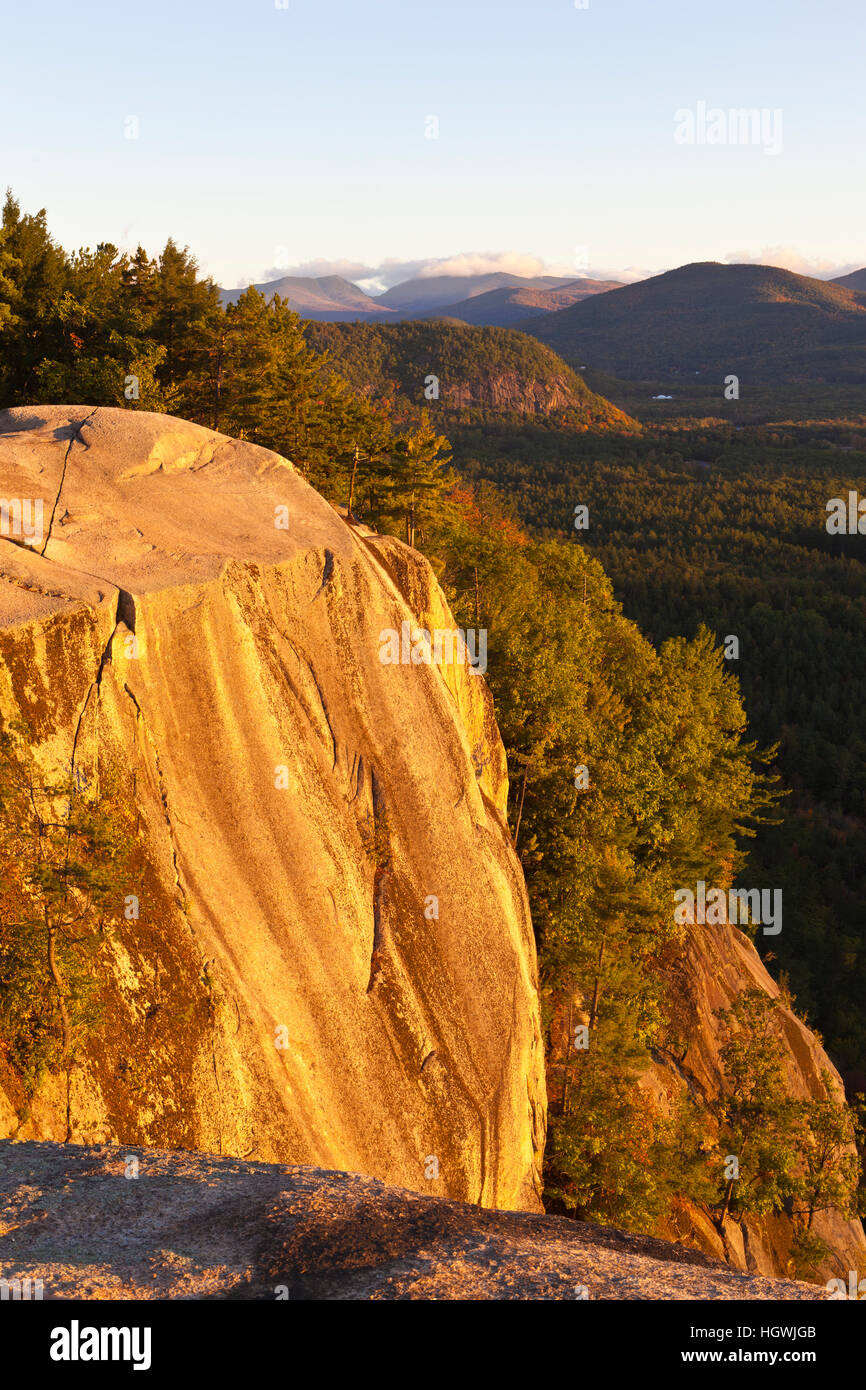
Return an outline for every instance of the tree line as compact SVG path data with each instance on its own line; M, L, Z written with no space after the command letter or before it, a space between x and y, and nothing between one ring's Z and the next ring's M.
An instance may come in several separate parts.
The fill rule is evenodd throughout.
M65 402L164 411L271 449L292 461L312 484L346 506L375 525L394 525L411 541L422 527L429 508L451 483L449 446L424 414L408 424L398 424L388 404L353 392L331 365L328 353L315 351L307 342L300 319L279 296L267 301L253 286L224 309L215 282L200 275L194 256L169 238L160 255L151 258L141 246L131 255L108 243L68 253L50 237L45 212L25 215L9 191L0 225L0 407Z

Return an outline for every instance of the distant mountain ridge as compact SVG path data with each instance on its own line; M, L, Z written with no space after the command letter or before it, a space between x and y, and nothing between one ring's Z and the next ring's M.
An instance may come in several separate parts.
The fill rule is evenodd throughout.
M572 278L551 276L525 277L506 272L489 272L479 275L421 276L394 286L377 298L376 303L387 308L415 315L445 306L464 302L487 292L504 289L550 289L570 284Z
M527 320L565 308L587 297L621 287L621 282L584 279L549 288L510 286L489 290L442 308L436 316L450 318L477 326L519 327Z
M866 383L866 296L851 288L765 265L695 263L642 281L584 299L566 308L523 323L522 329L552 347L568 361L586 363L592 367L628 379L692 378L709 373L744 375L752 380Z
M287 276L254 285L268 300L278 293L300 316L318 321L393 322L409 318L447 317L482 326L512 326L528 317L562 308L587 295L615 287L618 282L550 276L522 277L502 271L472 276L421 276L403 282L375 298L342 276L309 277ZM219 291L225 305L236 302L247 287Z
M286 276L274 281L260 283L255 286L268 300L277 295L288 300L291 307L303 317L329 320L354 319L372 315L387 316L387 312L378 307L377 302L357 286L340 275L322 277L304 277ZM224 305L235 303L248 287L243 286L232 290L219 290Z
M268 298L279 293L302 318L321 323L391 324L432 319L484 328L517 329L552 347L565 361L631 380L669 381L741 374L754 381L866 384L866 268L830 282L771 266L698 262L633 283L552 276L523 277L502 271L473 275L420 275L373 296L340 275L317 277L287 276L255 286ZM235 302L244 289L220 291L225 304Z
M836 277L830 282L859 292L866 292L866 267L839 277Z

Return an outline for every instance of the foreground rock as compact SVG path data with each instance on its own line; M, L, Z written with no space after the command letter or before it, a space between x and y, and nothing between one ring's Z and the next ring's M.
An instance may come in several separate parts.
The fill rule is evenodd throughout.
M42 1280L44 1299L178 1298L335 1299L499 1299L814 1300L828 1297L822 1287L737 1273L701 1254L659 1240L531 1213L490 1212L475 1206L426 1197L353 1174L246 1162L202 1154L0 1142L0 1278Z
M401 543L349 525L281 457L182 421L138 411L47 406L0 413L0 497L42 503L45 536L36 548L19 535L0 539L0 718L27 721L39 766L47 778L70 770L90 789L116 777L137 824L141 881L118 885L117 910L97 965L103 1021L71 1075L49 1078L30 1103L0 1047L0 1136L186 1148L365 1172L403 1186L492 1206L537 1208L546 1113L534 943L525 889L506 824L507 778L504 753L484 681L464 664L382 664L381 631L454 626L429 564ZM138 919L126 920L128 895L141 899Z

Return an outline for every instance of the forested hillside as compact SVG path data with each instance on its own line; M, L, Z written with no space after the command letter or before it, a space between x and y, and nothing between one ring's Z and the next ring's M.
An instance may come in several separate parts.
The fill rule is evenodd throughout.
M472 325L520 328L525 321L569 306L590 295L618 287L619 281L598 281L585 278L558 287L536 288L519 285L488 290L429 311L423 317L450 318Z
M686 381L710 374L718 381L720 398L724 375L731 373L751 383L860 384L866 383L866 298L855 289L763 265L696 263L587 299L528 324L526 328L571 362L632 379Z
M464 422L491 418L558 415L564 428L580 431L637 430L637 424L603 397L591 391L580 376L551 351L523 333L507 328L481 327L433 321L388 325L360 324L310 324L306 335L313 346L330 354L336 368L362 396L393 404L400 416L416 416L421 405L434 403L438 414Z
M776 765L792 794L780 805L781 825L761 827L750 855L750 871L784 888L785 928L771 946L775 969L785 969L800 1006L818 1026L855 1092L866 1085L866 762L860 715L866 695L866 538L826 533L827 501L861 487L866 453L866 420L850 423L756 427L669 428L646 439L581 442L553 428L465 430L458 439L456 460L469 477L493 480L512 498L525 521L550 534L565 535L600 559L628 613L656 644L678 634L695 634L703 622L718 635L739 637L739 658L725 664L740 679L751 728L763 744L779 743ZM589 529L578 534L572 527L577 503L589 506Z

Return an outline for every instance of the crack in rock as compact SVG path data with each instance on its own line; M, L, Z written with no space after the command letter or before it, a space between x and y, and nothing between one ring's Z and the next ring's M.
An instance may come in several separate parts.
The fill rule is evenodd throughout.
M95 407L75 428L74 432L69 441L64 458L60 481L58 489L49 520L47 533L40 553L43 557L50 539L55 516L62 492L65 480L69 458L73 445L77 442L82 444L86 449L90 447L81 437L81 431L97 413L98 407Z

